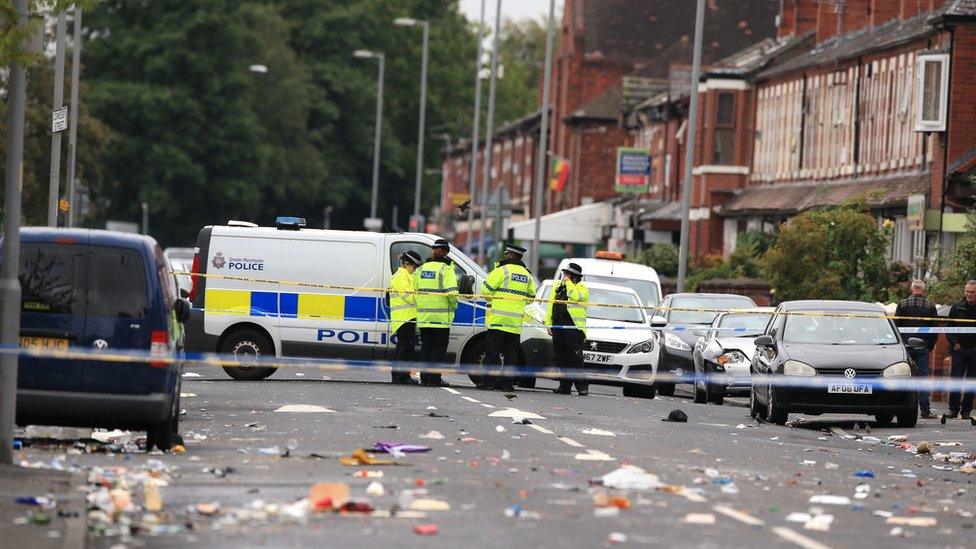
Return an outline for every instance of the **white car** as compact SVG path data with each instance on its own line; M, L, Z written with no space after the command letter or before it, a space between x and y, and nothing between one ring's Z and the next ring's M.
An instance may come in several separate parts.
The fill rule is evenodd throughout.
M725 395L734 392L748 393L751 386L751 377L750 366L756 351L754 339L763 333L774 311L772 307L761 307L748 312L728 312L717 315L708 328L694 331L698 338L693 351L693 360L695 371L695 402L700 403L712 402L723 405Z
M641 299L633 289L622 286L598 283L585 283L590 293L590 304L587 309L587 338L584 348L584 370L592 384L622 386L625 396L653 398L655 394L654 382L657 370L654 336L647 313L642 308ZM521 352L524 366L528 368L547 368L561 366L553 363L552 339L545 325L549 298L555 284L554 280L545 280L539 288L536 301L526 307L526 313L530 318L521 333ZM600 304L632 306L624 308L599 306Z

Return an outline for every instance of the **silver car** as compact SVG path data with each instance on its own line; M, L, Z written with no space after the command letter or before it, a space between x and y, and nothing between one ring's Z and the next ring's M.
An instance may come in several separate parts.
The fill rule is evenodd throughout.
M756 350L754 338L762 334L772 316L773 308L766 307L747 312L728 312L717 315L708 328L694 331L698 338L693 350L693 360L695 371L695 403L712 402L723 405L725 395L735 392L748 393L751 383L750 365Z

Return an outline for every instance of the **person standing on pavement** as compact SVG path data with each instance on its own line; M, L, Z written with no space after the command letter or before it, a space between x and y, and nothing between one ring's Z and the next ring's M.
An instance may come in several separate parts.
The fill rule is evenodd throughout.
M899 302L895 312L895 317L908 317L931 318L937 317L937 310L934 304L925 298L926 290L924 281L916 279L911 282L911 296ZM923 334L909 334L909 337L917 337L925 342L925 346L920 348L908 348L908 353L916 364L919 378L925 379L929 378L929 362L930 354L938 340L938 334L933 333ZM921 419L934 419L938 417L931 413L929 390L919 390L918 399ZM932 321L897 318L895 323L899 327L928 327L932 325Z
M586 307L589 300L589 291L582 281L582 269L577 263L570 263L562 273L562 280L555 286L548 308L548 320L552 337L555 363L558 368L568 369L571 373L560 380L559 387L552 391L557 394L570 394L574 383L580 396L587 396L589 383L581 377L576 377L583 367L583 347L586 337Z
M488 299L490 306L486 316L486 324L488 328L485 357L483 363L484 368L496 376L483 378L476 386L480 389L489 390L493 388L506 391L514 391L513 367L517 360L525 306L535 295L538 286L533 276L521 260L527 249L511 244L506 247L505 258L491 271L483 286L483 295ZM499 367L497 372L493 372L495 367Z
M443 367L449 342L450 332L458 302L459 292L458 282L452 262L448 257L450 246L445 239L437 239L432 247L432 256L414 272L414 290L416 291L417 323L421 333L421 357L427 368ZM448 386L439 373L420 372L420 380L423 385L439 387Z
M396 338L395 358L397 362L413 362L415 353L415 341L417 312L413 273L423 262L419 254L414 251L408 251L400 255L400 267L392 277L389 290L389 297L391 329ZM391 374L393 384L416 385L416 381L410 377L409 371L401 371L393 370Z
M976 333L962 333L960 334L947 334L947 338L952 355L951 377L960 381L976 379ZM970 280L964 286L964 299L952 306L948 315L949 319L964 319L972 321L976 321L976 280ZM948 418L954 419L961 416L964 420L970 418L973 406L974 392L963 389L950 391ZM976 322L953 322L948 324L949 327L955 327L976 328Z

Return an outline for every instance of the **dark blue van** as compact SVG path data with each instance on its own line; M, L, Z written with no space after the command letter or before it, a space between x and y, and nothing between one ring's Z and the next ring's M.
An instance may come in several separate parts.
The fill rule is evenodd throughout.
M182 323L190 305L177 296L171 268L152 237L98 230L26 228L21 231L20 281L22 289L21 326L21 347L58 349L139 350L162 356L182 356ZM179 403L182 363L150 362L123 363L92 360L68 360L21 356L18 372L17 423L147 430L147 447L168 450L178 437Z

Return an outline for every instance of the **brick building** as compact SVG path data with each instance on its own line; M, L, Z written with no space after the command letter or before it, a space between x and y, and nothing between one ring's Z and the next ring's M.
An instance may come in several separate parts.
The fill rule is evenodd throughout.
M799 212L859 198L866 200L879 218L893 221L891 259L916 264L937 249L952 248L954 233L964 229L964 210L970 206L968 179L976 164L976 0L783 0L777 37L759 42L723 60L706 71L699 86L700 110L693 179L691 257L730 252L742 230L775 230L782 221ZM632 135L654 155L655 165L679 164L687 98L658 97L640 104L632 115ZM665 205L681 196L673 168L655 179L649 199ZM912 218L908 213L909 200L916 204Z

